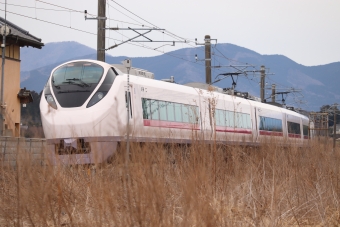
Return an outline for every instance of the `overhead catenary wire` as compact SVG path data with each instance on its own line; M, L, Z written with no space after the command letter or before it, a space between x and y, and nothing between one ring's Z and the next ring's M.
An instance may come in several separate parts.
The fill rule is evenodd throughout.
M14 4L10 5L16 6L29 8L33 8L45 10L59 11L72 12L83 13L83 11L73 9L58 5L50 3L40 0L36 0L36 1L56 7L62 8L62 10L51 9L35 7L26 6ZM120 4L113 0L110 0L128 12L145 22L155 27L159 27L154 24L144 19L126 8ZM229 58L224 55L217 47L213 47L223 56L219 56L215 54L215 61L217 61L216 57L221 57L233 62L235 62L244 63L233 59ZM145 25L123 13L109 4L109 1L107 1L107 4L119 12L140 24L134 24L137 25L145 26ZM169 32L169 34L173 35L181 39L186 40L190 42L191 41L190 39L186 39L184 38ZM124 21L117 20L109 18L107 19L112 20L119 22L130 24L132 24L132 23ZM40 20L48 23L52 23L56 25L63 26L61 25L53 22L45 21L47 20L38 19ZM78 29L74 29L84 32L88 33L88 32ZM87 13L90 15L95 16L94 14ZM149 48L145 45L142 44L142 46ZM70 19L70 28L71 26L71 17ZM188 43L186 43L190 46L193 46ZM164 51L161 53L165 53ZM111 37L108 38L111 39ZM217 70L220 71L222 70Z
M35 13L36 15L36 10L44 10L48 11L63 12L70 12L70 11L81 14L85 13L82 11L71 9L56 9L48 8L36 7L36 2L38 1L35 1L35 6L20 5L16 4L11 4L7 3L7 5L11 5L12 6L24 8L35 9ZM111 21L121 22L132 25L140 26L140 24L128 22L110 18L111 17L106 18ZM58 7L64 8L64 7L53 4L53 6ZM88 15L93 16L97 16L94 14L88 13ZM50 4L42 1L40 1L40 2L43 3L48 4ZM6 3L0 2L0 4L4 4Z
M146 20L134 13L129 10L120 4L113 0L110 0L122 8L138 18L147 23L151 25L156 28L160 28L159 27L152 23ZM179 38L179 39L186 40L188 40L184 38L176 35L168 31L171 34ZM191 40L192 42L194 41L192 40Z
M35 20L40 21L46 23L52 24L53 25L62 27L85 33L93 35L98 35L95 33L91 32L64 25L49 21L40 19L25 15L17 13L11 12L12 11L7 11L7 13L9 13L20 16ZM203 65L202 64L180 57L177 56L169 53L164 53L165 54L176 58L179 59L192 63L199 65ZM140 45L137 43L127 43L134 46L135 46L144 48L158 52L162 53L164 52L157 50L155 50L151 47L149 47L145 45ZM110 40L119 41L121 41L116 39L110 38ZM5 11L1 9L0 9L0 11ZM105 37L108 38L110 37Z
M18 7L24 8L37 9L50 11L54 11L58 12L56 11L63 12L69 12L69 10L62 10L47 8L36 7L36 4L35 7L31 6L27 6L23 5L13 4L7 3L7 5ZM4 4L6 3L0 2L0 4Z
M13 6L22 7L33 8L41 10L50 10L58 12L70 12L70 26L68 26L53 22L37 18L30 17L29 15L25 17L32 19L62 27L68 28L77 31L93 35L97 35L95 33L76 28L72 28L72 24L71 15L72 12L83 13L83 11L72 9L62 6L50 3L40 0L35 1L50 5L54 7L58 7L62 10L56 9L51 9L39 7L34 7L12 4ZM188 55L182 55L182 58L180 54L167 53L163 50L155 50L155 48L148 46L144 44L138 44L129 42L129 44L147 49L152 50L192 63L202 66L204 65L202 64L183 57L188 57ZM244 63L243 62L227 57L221 52L217 46L214 46L214 54L213 58L214 62L222 63L217 59L222 58L232 62ZM110 0L122 8L136 17L152 26L157 27L156 25L144 19L136 14L125 8L125 7L113 0ZM180 39L189 41L185 44L191 47L191 39L186 39L180 36L174 34L166 30L163 34L173 37L174 36ZM146 27L150 26L144 25L137 20L135 20L112 6L108 2L107 0L107 4L112 8L120 12L124 15L135 21L137 23L134 25L140 25ZM109 14L109 20L117 21L122 23L133 24L133 23L125 21L112 19L110 17L110 12ZM120 41L111 37L109 32L109 37L106 37L109 42L109 40ZM214 69L213 71L214 73L222 71L221 69ZM21 15L13 12L9 12L17 15ZM248 81L255 81L250 79L247 77ZM199 50L203 52L203 48ZM216 51L220 53L216 55ZM96 15L88 13L90 15ZM26 15L22 15L20 16L24 16Z
M83 11L79 10L77 10L66 7L51 3L40 0L36 0L35 3L35 7L28 6L15 4L12 4L13 6L29 8L35 9L35 17L37 18L36 10L38 9L43 10L47 10L59 12L74 12L83 14ZM150 26L146 26L142 24L144 23L140 23L117 9L115 9L124 15L137 22L137 23L138 24L125 21L118 20L110 18L107 19L110 20L119 22L133 25L149 27ZM61 8L61 10L57 9L52 9L46 8L36 7L36 2L38 2L49 5L55 7ZM143 19L135 14L128 10L128 12L142 19L143 21ZM175 34L170 35L165 32L165 34L171 37ZM88 15L95 16L95 14L88 13ZM189 39L185 39L181 37L179 38L189 41ZM124 9L126 10L126 8L121 6L122 5L118 4L120 6ZM70 28L71 26L71 16L70 18ZM180 36L174 35L177 37L179 37ZM112 7L109 3L108 5ZM49 21L45 20L43 20L47 22ZM57 23L52 22L52 23L57 24Z

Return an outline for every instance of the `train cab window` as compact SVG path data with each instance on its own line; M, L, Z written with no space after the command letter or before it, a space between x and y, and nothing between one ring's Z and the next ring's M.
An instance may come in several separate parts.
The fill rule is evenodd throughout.
M98 65L91 63L87 63L83 64L83 73L79 75L82 75L80 79L84 82L87 83L98 83L102 76L103 72L103 71L102 67L98 67ZM111 71L110 69L109 72ZM112 85L112 82L111 83Z
M299 123L291 122L287 121L288 133L293 134L301 134L300 125Z
M98 83L101 78L103 74L103 67L97 64L89 62L75 62L62 66L53 72L52 79L54 85L57 86L61 85L68 84L72 81L81 81L85 83L95 84Z
M259 129L261 130L270 131L282 132L282 121L281 119L277 119L273 118L260 116L260 125Z
M112 83L106 84L102 84L99 88L95 93L93 92L97 87L104 73L104 68L98 64L92 62L82 61L78 61L65 64L56 69L53 73L51 77L52 87L56 100L62 108L68 108L79 107L83 105L90 96L92 96L86 107L88 108L94 105L104 98L110 89Z

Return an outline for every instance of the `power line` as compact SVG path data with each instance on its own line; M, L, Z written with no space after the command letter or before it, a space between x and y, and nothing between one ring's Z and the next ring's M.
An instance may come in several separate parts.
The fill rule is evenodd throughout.
M12 4L7 3L7 5L9 5L17 7L25 8L36 9L49 11L62 12L74 12L83 14L84 13L83 11L79 11L72 9L66 8L68 9L64 9L58 10L60 9L45 8L28 6L24 5ZM113 19L109 17L106 19L113 21L121 22L124 23L134 25L141 25L139 24L133 23L119 20ZM65 7L59 6L58 6L54 4L54 6L63 8ZM96 16L93 14L87 13L91 16ZM6 3L0 2L0 4L4 4ZM41 1L43 3L48 4L50 3L46 3ZM38 1L40 0L36 0Z
M159 27L152 23L146 20L134 13L127 9L126 8L115 1L114 0L110 0L122 8L138 18L147 23L155 27L155 28L159 28ZM180 39L184 40L188 40L189 42L193 42L192 40L188 39L186 39L175 34L170 32L171 31L167 31L169 34L170 37L171 35L175 36Z
M84 11L82 11L76 10L61 6L46 2L45 2L41 0L36 0L36 1L46 4L61 8L66 9L70 11L81 13L84 13ZM88 13L89 15L94 16L96 15L94 14L92 14Z
M6 12L9 13L20 16L35 20L50 24L70 29L81 32L93 35L97 35L97 34L92 32L86 31L79 29L67 26L53 22L48 21L32 17L25 15L20 14L9 11ZM152 48L145 45L139 45L134 43L130 43L128 44L132 45L159 52L175 58L192 63L199 65L203 65L197 62L188 60L181 57L176 57L178 56L169 53L163 52L159 50L155 50ZM110 38L110 40L119 41L121 41L116 39ZM1 9L0 9L0 11L5 11ZM108 38L110 37L105 37Z
M58 12L59 11L83 13L83 11L76 10L65 7L50 3L42 1L43 0L36 0L39 2L57 7L64 9L65 10L60 10L43 8L26 6L13 4L9 4L11 5L19 7L33 8L38 9L45 10L49 10ZM97 35L95 33L78 29L73 27L60 24L49 21L28 16L12 12L8 12L10 13L21 16L47 23L62 27L71 29L77 31L93 35ZM179 55L167 53L163 51L157 50L148 46L142 44L142 45L130 43L129 44L147 49L156 51L170 56L176 58L192 63L203 66L204 65L193 61L191 61L182 57L179 57ZM243 63L234 59L229 58L224 55L215 45L215 50L219 52L222 56L221 56L214 54L214 61L218 61L217 58L218 57L226 59L230 61L236 62ZM112 0L115 3L133 15L146 22L156 27L158 27L157 26L137 15L116 2ZM181 39L186 40L190 42L190 39L185 39L179 36L169 32L170 33L166 32L165 34L171 37L175 36ZM140 22L128 16L112 6L108 3L107 3L110 7L118 11L124 15L137 22L137 23L141 23ZM134 24L132 23L124 21L121 21L109 18L109 20L112 20L117 21L123 23L125 23ZM109 40L120 41L117 39L115 39L110 37L105 37ZM128 37L116 31L114 31L121 35L126 37ZM246 77L248 81L253 80ZM187 45L191 46L193 46L188 43L186 43ZM145 25L139 24L135 24L136 25L140 25L144 26ZM223 70L217 69L218 71L222 71ZM95 15L93 14L88 14L91 15ZM187 56L189 55L185 55L183 56Z
M56 11L60 11L69 12L69 10L61 10L46 8L35 7L22 5L15 4L11 4L7 3L7 5L8 5L24 8L39 9L43 10ZM4 4L6 3L0 2L0 4Z

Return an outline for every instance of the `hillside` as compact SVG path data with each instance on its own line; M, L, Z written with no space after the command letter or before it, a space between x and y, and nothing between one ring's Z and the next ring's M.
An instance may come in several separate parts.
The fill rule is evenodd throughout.
M266 97L270 96L270 88L272 83L277 84L278 91L284 91L292 87L302 90L298 93L290 94L286 98L287 104L309 110L318 110L322 105L334 103L340 101L340 91L336 88L340 82L340 62L332 63L326 65L314 66L310 67L301 65L282 55L263 55L242 47L230 44L218 44L212 49L213 53L213 65L243 65L246 63L256 66L257 70L264 64L269 72L276 75L268 75L266 79L267 85ZM27 49L22 52L22 61L21 86L39 92L42 90L52 69L65 61L77 59L96 59L95 50L76 42L49 43L41 50ZM184 84L190 82L205 82L205 72L203 62L194 62L194 57L196 53L200 60L204 58L203 46L196 48L185 48L154 57L141 57L131 58L134 67L143 68L155 73L156 79L168 78L174 76L177 83ZM243 91L247 91L255 95L259 96L259 74L248 73L247 77L241 76L237 79L237 89ZM223 68L213 69L212 74L213 80L219 73L232 72L231 68ZM107 55L106 60L109 63L119 63L127 57L115 57ZM216 84L221 87L230 87L232 82L231 78L227 78ZM276 98L281 101L281 96ZM247 70L254 70L252 67Z

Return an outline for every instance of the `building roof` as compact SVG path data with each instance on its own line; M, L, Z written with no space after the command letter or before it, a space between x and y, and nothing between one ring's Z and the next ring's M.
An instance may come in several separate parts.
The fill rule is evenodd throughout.
M15 43L21 46L29 46L41 49L44 45L41 41L41 39L29 34L29 32L23 29L7 20L6 21L7 26L11 29L11 33L7 36L6 37L6 43ZM1 17L0 18L0 28L5 25L5 19ZM1 39L0 41L2 41L2 34L0 34Z

